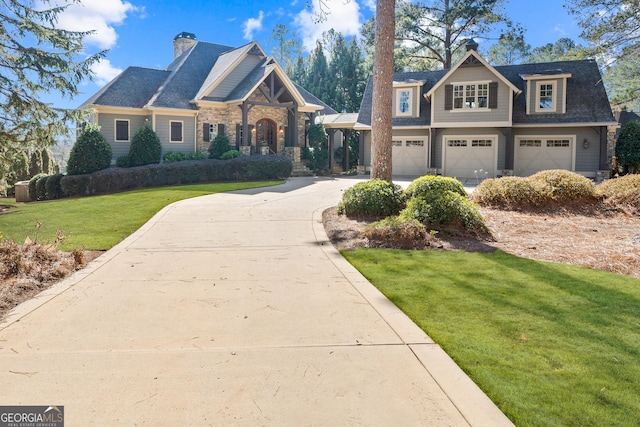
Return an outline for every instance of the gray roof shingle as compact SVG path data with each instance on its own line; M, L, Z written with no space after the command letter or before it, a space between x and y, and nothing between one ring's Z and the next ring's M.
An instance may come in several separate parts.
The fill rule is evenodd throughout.
M514 99L513 124L550 124L595 123L610 123L615 122L597 63L593 60L579 60L547 63L539 63L494 67L497 71L523 92ZM567 80L566 114L526 114L526 82L522 76L527 75L544 75L570 73L572 77ZM425 81L421 91L421 95L426 93L446 74L446 70L435 71L394 73L394 81L405 82L413 80ZM425 100L424 96L420 96L421 108L420 118L393 118L393 126L430 126L431 104ZM371 115L373 84L370 76L363 98L358 119L358 123L371 126Z
M129 67L102 89L82 104L81 109L93 105L100 105L122 107L142 108L152 97L156 92L162 83L170 76L171 72L162 70L158 70L138 67Z

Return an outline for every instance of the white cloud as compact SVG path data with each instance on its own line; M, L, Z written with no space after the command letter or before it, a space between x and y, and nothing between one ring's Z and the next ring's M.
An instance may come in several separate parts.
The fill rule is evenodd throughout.
M376 1L374 0L364 0L363 2L366 7L370 10L374 12L375 12L376 8Z
M250 41L253 40L253 33L260 30L262 28L262 24L264 16L264 13L261 9L259 12L258 18L250 18L246 20L243 24L243 38Z
M556 25L554 28L554 31L564 37L565 35L566 37L567 33L560 25Z
M93 80L97 85L102 86L106 84L112 80L123 71L119 68L113 67L109 60L103 59L93 65L92 70L94 74Z
M322 33L332 29L346 37L359 35L361 26L361 21L360 6L356 0L352 0L347 2L341 1L329 1L326 8L322 8L328 12L327 19L317 23L317 12L321 10L319 4L319 0L313 0L311 10L305 8L294 17L294 25L301 36L305 50L310 51L314 49L316 44L316 40L321 39Z
M59 26L65 29L75 31L94 31L94 34L92 34L85 39L86 43L97 47L101 49L107 49L111 48L116 44L117 36L114 26L122 24L129 13L139 10L135 6L128 2L121 0L83 0L82 3L74 3L67 7L65 11L59 15Z

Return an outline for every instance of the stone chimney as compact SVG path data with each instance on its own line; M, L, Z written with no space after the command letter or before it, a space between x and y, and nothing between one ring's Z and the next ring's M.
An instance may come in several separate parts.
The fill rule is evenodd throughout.
M197 43L195 34L186 32L182 32L177 35L173 38L174 52L174 60L181 55L186 51Z
M478 44L474 39L470 39L466 44L466 50L468 51L473 50L477 52L478 50L479 45Z

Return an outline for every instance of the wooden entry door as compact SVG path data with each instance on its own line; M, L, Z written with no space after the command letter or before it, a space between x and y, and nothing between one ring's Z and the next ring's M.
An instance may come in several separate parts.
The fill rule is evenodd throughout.
M259 153L262 146L268 146L272 153L277 153L277 126L275 122L271 119L263 118L258 121L256 125L256 137L257 149Z

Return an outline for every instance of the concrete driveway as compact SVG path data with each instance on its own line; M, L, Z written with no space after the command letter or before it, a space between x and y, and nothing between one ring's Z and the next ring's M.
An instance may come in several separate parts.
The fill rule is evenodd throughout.
M439 347L344 260L328 241L321 223L321 211L338 203L342 191L357 182L352 179L297 178L277 187L213 195L182 201L166 207L143 227L81 271L13 311L0 326L0 405L64 405L67 426L118 425L188 426L225 425L329 426L342 425L395 426L499 426L512 424Z

